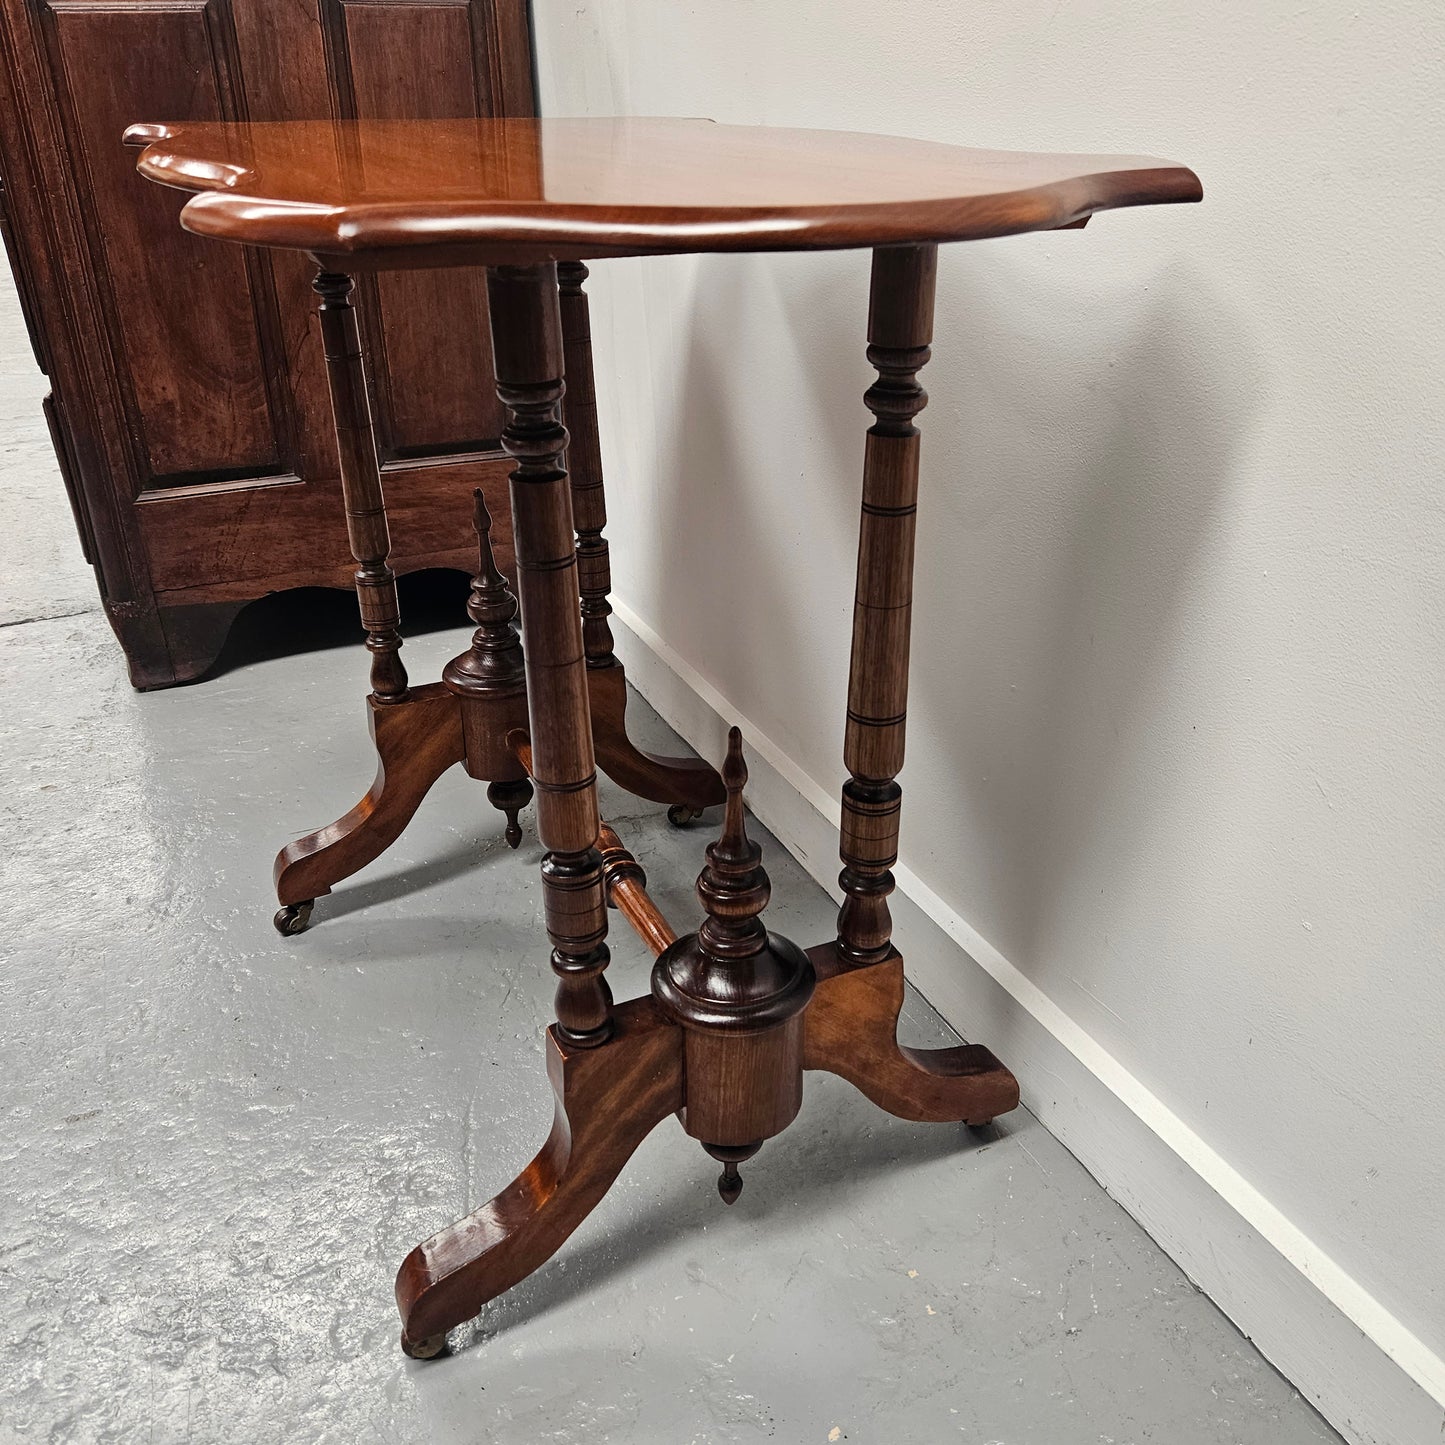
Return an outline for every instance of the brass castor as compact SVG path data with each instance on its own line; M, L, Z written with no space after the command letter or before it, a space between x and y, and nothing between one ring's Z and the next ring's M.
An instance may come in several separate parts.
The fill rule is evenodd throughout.
M408 1357L420 1360L435 1359L447 1350L447 1334L442 1332L413 1343L403 1330L401 1337L401 1348Z
M683 827L702 817L703 809L693 807L685 803L675 803L668 808L667 815L668 822L675 827Z
M985 1139L992 1138L994 1133L994 1119L990 1118L976 1123L966 1122L966 1126L970 1132L979 1137Z
M315 900L302 900L304 901L283 906L274 916L273 923L279 933L283 936L295 936L301 934L308 928Z

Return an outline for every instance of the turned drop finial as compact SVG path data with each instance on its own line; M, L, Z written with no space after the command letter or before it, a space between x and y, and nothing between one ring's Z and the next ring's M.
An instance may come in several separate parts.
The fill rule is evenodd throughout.
M743 1182L737 1166L754 1156L761 1146L760 1142L743 1146L725 1146L704 1144L705 1151L724 1166L716 1183L719 1194L725 1204L731 1205L737 1201L743 1189Z

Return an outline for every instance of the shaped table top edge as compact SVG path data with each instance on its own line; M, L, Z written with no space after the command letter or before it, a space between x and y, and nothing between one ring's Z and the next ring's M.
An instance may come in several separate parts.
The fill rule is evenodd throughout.
M365 270L475 264L517 264L630 255L841 249L961 241L1080 226L1100 210L1202 200L1200 179L1186 167L1152 157L1014 154L1022 171L1042 163L1065 172L1042 183L970 194L753 205L723 201L702 205L637 202L610 204L518 197L416 195L394 199L314 201L267 193L252 169L217 142L222 126L148 123L129 127L124 143L140 149L136 168L150 180L194 194L181 212L181 225L197 234L256 246L303 251L338 270ZM825 142L914 146L931 157L942 153L1006 164L1012 153L976 151L895 137L788 131ZM717 127L691 120L678 127L707 126L703 133L784 134L764 127ZM233 126L238 155L246 127ZM667 126L665 120L610 123ZM204 144L187 143L187 135L203 137Z

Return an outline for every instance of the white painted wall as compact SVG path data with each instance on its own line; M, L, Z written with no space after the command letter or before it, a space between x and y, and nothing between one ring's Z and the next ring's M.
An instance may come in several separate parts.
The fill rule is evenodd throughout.
M1445 366L1445 9L1435 0L1228 7L1104 0L792 0L533 0L545 113L705 114L719 120L882 130L979 146L1158 153L1193 165L1205 181L1204 206L1104 215L1085 231L978 243L944 251L925 440L903 858L922 889L968 923L1078 1036L1110 1057L1218 1166L1295 1230L1312 1277L1333 1262L1375 1336L1420 1379L1445 1355L1445 721ZM866 254L599 262L592 288L618 599L680 662L770 739L801 788L837 792L862 432Z

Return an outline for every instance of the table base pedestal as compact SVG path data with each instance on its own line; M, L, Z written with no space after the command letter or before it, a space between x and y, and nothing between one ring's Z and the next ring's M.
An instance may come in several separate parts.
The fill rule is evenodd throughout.
M533 1162L495 1198L410 1251L396 1279L404 1351L421 1359L443 1351L447 1333L548 1260L598 1203L642 1140L669 1113L723 1167L718 1192L731 1205L744 1187L739 1167L797 1117L806 1069L836 1072L886 1110L905 1119L982 1125L1020 1102L1016 1079L980 1044L924 1052L899 1045L895 1030L904 995L903 959L892 945L888 898L894 887L905 727L919 436L914 420L927 401L916 375L929 358L937 248L913 245L874 252L866 354L879 375L864 397L875 418L866 445L844 756L839 882L844 894L836 939L805 952L761 922L771 892L759 849L745 834L743 740L734 727L721 774L727 805L722 835L709 846L696 891L706 917L696 932L679 938L647 894L644 873L597 811L593 752L605 770L615 711L599 724L596 707L622 679L598 687L585 644L588 590L572 538L593 529L572 517L561 419L563 327L555 265L494 266L488 279L498 393L509 412L501 443L517 464L511 476L514 536L526 645L530 727L512 733L513 756L538 788L538 832L548 852L542 870L558 1019L548 1035L548 1071L557 1105L552 1133ZM620 912L656 955L651 995L615 1005L606 983L608 904ZM507 645L480 626L474 647L493 659ZM494 622L514 614L498 596L472 615ZM505 671L477 666L495 684Z
M551 1027L547 1033L547 1068L555 1099L554 1125L542 1149L522 1173L491 1200L412 1250L402 1264L394 1287L402 1319L401 1348L413 1358L430 1359L445 1351L446 1335L550 1259L601 1200L643 1139L669 1115L676 1115L689 1135L729 1133L727 1141L698 1140L724 1167L718 1186L725 1204L734 1202L743 1188L736 1166L757 1152L764 1139L741 1136L778 1133L796 1113L803 1069L836 1073L893 1116L921 1122L959 1122L978 1129L1019 1104L1015 1077L981 1044L920 1051L897 1043L897 1022L904 999L903 957L892 950L878 963L850 964L832 941L807 950L793 994L803 1000L798 1012L776 1019L778 991L750 1003L716 1001L715 1014L683 1021L675 1011L672 991L659 979L671 960L707 948L710 919L699 933L666 945L654 976L654 994L613 1006L611 1036L601 1045L577 1048ZM629 905L638 895L639 868L625 850L609 849L608 881L630 880L626 901L611 887L612 898L646 939L650 935ZM767 884L754 852L744 866L756 899L765 896ZM720 896L714 882L719 845L714 845L698 894ZM785 954L793 945L767 934L765 946ZM741 783L734 790L741 819ZM648 900L646 918L658 917Z
M464 763L472 777L488 782L487 800L508 817L506 840L515 849L523 837L516 814L532 799L531 784L506 776L491 777L469 758L463 710L470 710L473 727L491 742L483 752L506 751L507 732L528 725L524 696L463 701L442 682L414 686L397 702L383 703L373 696L367 698L370 730L379 761L371 788L342 818L282 847L274 863L273 879L280 907L275 916L276 929L287 936L299 934L309 926L314 901L383 854L403 832L434 783L454 764ZM594 745L599 768L618 785L639 798L669 806L668 818L680 827L724 800L724 790L715 768L694 758L659 756L639 749L626 733L626 677L621 662L587 672Z
M528 726L525 671L515 621L518 602L493 558L490 519L481 492L476 493L480 567L467 608L477 630L467 651L447 665L442 682L411 687L401 660L400 611L389 559L390 540L351 277L323 270L315 280L351 547L358 566L355 581L372 664L369 718L379 766L370 791L342 818L283 847L272 872L280 906L274 925L286 936L306 930L315 900L381 855L400 836L431 786L452 764L463 763L470 777L488 783L487 799L507 816L506 839L514 849L522 839L517 814L532 799L533 787L508 746L508 733ZM682 825L725 797L717 771L696 759L653 756L635 747L625 730L626 679L613 648L604 484L598 430L585 265L573 261L559 266L553 284L559 370L566 372L566 464L573 520L569 523L593 746L597 763L620 787L646 800L668 805L670 821Z

